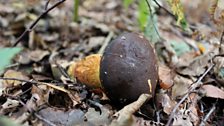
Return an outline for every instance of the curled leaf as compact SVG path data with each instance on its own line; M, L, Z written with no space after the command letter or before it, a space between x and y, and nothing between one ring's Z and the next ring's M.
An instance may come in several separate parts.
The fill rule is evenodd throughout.
M138 100L126 106L122 109L116 113L115 114L114 116L118 118L114 119L110 125L111 126L129 126L133 124L134 124L134 120L133 115L149 98L150 98L152 97L148 94L142 94L138 99Z
M219 88L212 85L203 85L202 87L206 92L206 96L208 97L217 98L224 99L224 91L220 89Z

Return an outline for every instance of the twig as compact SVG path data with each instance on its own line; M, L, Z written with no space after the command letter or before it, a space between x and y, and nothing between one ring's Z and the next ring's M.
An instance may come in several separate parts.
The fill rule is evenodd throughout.
M221 35L219 49L219 53L223 53L224 49L223 51L222 46L224 46L224 29Z
M73 84L74 86L74 83L65 83L67 84L63 83L55 83L53 82L49 83L43 82L32 80L27 80L15 78L12 78L0 77L0 80L13 80L17 81L30 83L35 84L50 84L63 85Z
M153 0L156 4L158 7L162 9L170 15L176 20L177 20L177 17L174 15L168 10L162 6L156 1L158 0Z
M34 114L34 116L41 120L50 126L57 126L51 122L50 121L45 119L38 114L33 110L26 106L26 105L23 101L19 100L20 104L21 104L27 109L29 113ZM32 80L30 81L21 79L13 78L4 78L0 77L0 79L5 80L14 80L18 81L31 83L35 84L39 84L40 83L44 84L44 83ZM9 96L12 97L15 99L18 99L18 96ZM29 89L24 92L23 93L23 94L31 89L30 87Z
M134 119L133 115L146 101L152 97L151 95L147 94L141 94L137 100L127 105L119 111L115 113L113 117L114 117L114 118L109 126L128 126L133 124Z
M216 108L214 103L212 107L210 110L206 115L204 119L202 120L199 126L205 126L205 124L208 119L215 110Z
M45 5L45 10L47 10L50 0L47 0L46 4Z
M58 86L54 85L56 84L60 84L58 83L48 83L44 82L32 81L34 80L30 81L20 79L12 78L4 78L0 77L0 79L5 80L15 80L23 82L28 82L34 84L45 85L54 89L67 93L68 95L73 101L73 102L78 101L77 102L77 104L80 100L77 101L77 99L73 94L72 96L72 93L68 90L64 88L62 88ZM65 83L60 83L63 84Z
M160 114L161 110L160 110L156 112L157 122L160 123Z
M38 114L33 110L28 107L27 106L23 101L19 100L20 104L21 104L27 109L31 116L32 113L36 118L39 118L37 119L41 120L50 126L57 126L51 122L50 121L45 119Z
M166 125L166 126L170 126L171 124L171 122L175 113L176 113L176 111L181 104L188 98L189 94L193 92L196 88L201 86L202 85L201 81L207 74L214 66L214 64L210 64L212 65L203 73L203 75L199 78L198 79L195 83L193 83L189 90L187 94L185 95L184 96L176 105L172 111L169 117L169 119Z
M114 35L115 34L111 31L108 35L103 44L98 52L98 54L102 54L104 51L106 47L110 41L111 39Z
M65 1L67 0L60 0L48 9L46 10L40 15L39 16L29 27L29 28L26 29L20 36L13 45L14 48L22 39L26 34L32 30L43 16L44 16L50 11Z
M95 107L97 107L97 110L98 108L101 114L103 110L101 109L104 109L104 106L101 104L95 101L88 99L87 102L88 102Z
M21 65L19 63L16 63L6 66L6 69L18 66Z
M48 120L47 120L38 114L36 113L34 113L35 117L36 117L40 120L41 120L50 126L58 126L54 124Z
M102 108L103 106L103 105L95 101L88 99L87 101L91 104L99 108Z
M154 30L155 28L156 33L159 37L161 40L166 40L162 38L159 33L158 30L155 25L153 19L153 15L151 7L148 1L149 0L145 0L149 9L150 17L151 21L153 25Z
M32 80L31 81L22 79L14 78L10 78L0 77L1 80L12 80L24 82L36 84L38 83Z

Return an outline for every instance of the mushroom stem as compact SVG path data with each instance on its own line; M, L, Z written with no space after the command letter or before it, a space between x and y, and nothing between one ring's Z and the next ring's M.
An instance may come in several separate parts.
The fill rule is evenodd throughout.
M77 62L76 62L69 67L68 73L71 77L75 77L79 82L86 85L91 88L101 88L101 84L99 75L100 75L99 71L100 69L100 65L101 55L99 54L92 54Z

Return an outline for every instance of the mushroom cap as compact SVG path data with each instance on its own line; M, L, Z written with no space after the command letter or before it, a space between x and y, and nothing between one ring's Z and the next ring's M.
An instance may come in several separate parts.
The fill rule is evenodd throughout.
M117 102L126 104L137 100L139 96L143 93L151 94L153 98L155 92L156 84L157 84L158 76L157 62L154 50L147 39L140 35L136 33L124 33L119 36L110 43L108 45L104 52L104 53L101 59L100 66L100 78L101 84L107 95L111 100Z

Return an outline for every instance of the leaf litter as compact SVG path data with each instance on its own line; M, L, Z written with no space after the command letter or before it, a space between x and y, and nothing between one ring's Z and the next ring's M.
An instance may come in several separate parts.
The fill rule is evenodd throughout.
M62 125L72 126L77 125L146 125L150 126L157 125L182 125L186 126L199 125L223 125L224 109L224 95L223 80L224 76L223 55L223 15L223 0L215 1L188 0L176 1L169 0L169 3L159 0L151 1L152 5L153 14L146 16L151 12L144 12L149 9L141 8L139 11L139 6L145 6L143 2L124 1L125 5L121 1L111 0L112 1L101 0L97 2L89 0L82 1L79 6L79 22L73 22L73 9L74 1L66 1L42 17L32 30L22 38L16 47L12 47L17 38L32 24L44 10L46 6L46 1L35 0L35 1L28 0L14 1L16 0L0 1L0 67L1 71L0 86L0 112L2 116L0 118L0 124L10 125L49 125L53 126ZM121 108L115 106L105 95L102 91L93 90L78 82L74 78L70 78L67 72L69 66L75 62L91 54L102 53L108 43L116 36L123 32L131 32L129 31L142 33L154 42L150 43L155 47L160 65L159 70L160 84L157 88L157 94L154 100L154 105L150 105L151 99L148 102L148 96L143 94L134 102ZM54 4L55 0L49 0L48 7ZM173 19L172 12L177 17ZM141 15L137 14L142 11Z

